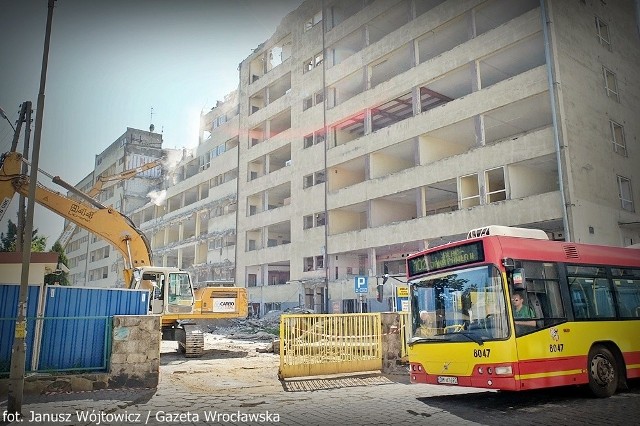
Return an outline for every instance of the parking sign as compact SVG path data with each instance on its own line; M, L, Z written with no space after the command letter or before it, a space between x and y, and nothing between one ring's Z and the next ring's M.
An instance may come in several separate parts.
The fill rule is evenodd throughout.
M357 276L354 278L355 288L355 293L357 294L368 293L368 277L364 276Z

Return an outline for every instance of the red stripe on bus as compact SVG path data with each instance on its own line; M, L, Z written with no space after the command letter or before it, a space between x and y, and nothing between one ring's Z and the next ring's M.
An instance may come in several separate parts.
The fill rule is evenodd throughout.
M542 359L522 361L518 362L519 374L523 375L545 373L571 370L586 369L587 365L587 355L578 356L550 359Z
M640 364L640 351L635 351L637 352L627 352L623 354L624 360L627 365Z
M483 364L474 365L471 376L457 376L457 385L443 385L445 386L457 386L507 390L511 391L540 389L550 387L588 384L587 356L575 356L553 359L540 359L524 361L517 363ZM626 375L627 379L640 378L640 351L623 353L626 367ZM514 374L522 376L531 375L546 375L542 377L524 378L517 380L512 376L505 377L487 373L488 367L505 366L510 366L514 369ZM410 376L413 383L422 383L438 385L442 385L437 381L438 375L425 373L423 369L417 371L412 368ZM559 374L568 371L576 371L570 374ZM483 373L478 373L478 367L482 367ZM638 367L628 367L634 364ZM411 363L417 366L420 363Z
M545 373L583 369L587 369L588 359L587 355L568 357L550 359L541 359L521 361L517 364L519 369L519 374L523 375ZM622 353L626 366L640 364L640 351ZM628 375L631 370L632 369L628 369Z
M584 374L576 374L557 376L552 376L528 379L520 380L520 390L528 390L571 385L581 385L589 383L588 376L585 372Z

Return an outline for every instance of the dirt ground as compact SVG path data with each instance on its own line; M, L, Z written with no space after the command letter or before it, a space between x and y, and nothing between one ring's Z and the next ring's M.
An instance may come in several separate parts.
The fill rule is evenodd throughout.
M185 359L183 354L179 353L176 342L166 341L161 341L161 370L160 381L162 387L168 386L183 389L187 389L195 393L208 393L237 395L239 390L245 394L263 394L283 389L277 377L279 358L278 354L257 352L256 349L265 349L271 346L271 340L259 339L231 339L221 334L206 333L204 355L200 358Z

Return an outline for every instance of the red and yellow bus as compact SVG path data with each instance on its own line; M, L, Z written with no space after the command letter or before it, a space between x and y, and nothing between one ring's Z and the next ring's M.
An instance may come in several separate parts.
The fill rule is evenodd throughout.
M626 380L640 377L640 249L550 241L542 230L490 226L469 232L468 239L425 250L407 257L407 278L410 285L410 333L408 343L411 382L464 386L514 391L569 385L588 385L595 395L607 398L626 385ZM512 302L516 293L523 296L528 318L514 318Z

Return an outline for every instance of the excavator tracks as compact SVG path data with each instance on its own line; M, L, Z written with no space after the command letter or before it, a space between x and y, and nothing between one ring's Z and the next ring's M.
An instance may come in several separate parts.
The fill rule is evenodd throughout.
M180 351L184 353L186 358L195 358L203 356L204 346L204 334L200 328L196 325L182 325L182 329L177 330L177 338Z

